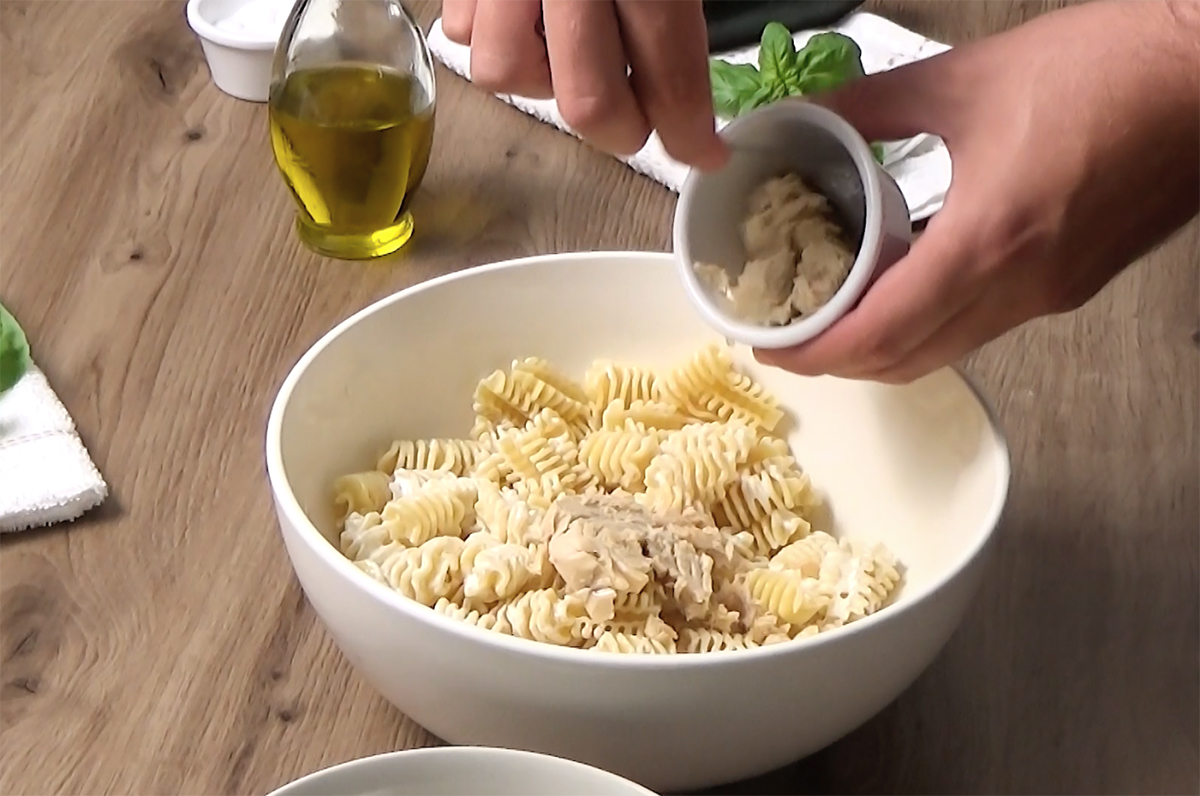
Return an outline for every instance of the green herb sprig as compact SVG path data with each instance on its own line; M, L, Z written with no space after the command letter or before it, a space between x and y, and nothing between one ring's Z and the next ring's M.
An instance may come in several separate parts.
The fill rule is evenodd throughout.
M29 366L30 359L27 339L13 316L0 304L0 396L8 391L23 377Z
M797 50L791 32L779 22L770 22L764 28L760 40L758 64L735 64L716 58L710 59L710 75L715 111L720 116L730 120L757 108L788 97L802 96L834 89L864 75L860 48L854 40L840 33L826 32L813 35L802 49ZM878 143L870 145L876 160L882 162L882 147Z

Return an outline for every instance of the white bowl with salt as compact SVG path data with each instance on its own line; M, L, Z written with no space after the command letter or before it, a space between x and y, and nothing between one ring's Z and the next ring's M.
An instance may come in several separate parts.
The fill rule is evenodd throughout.
M200 39L213 81L220 90L236 98L254 102L266 102L269 95L274 51L288 16L294 4L291 0L189 0L186 9L188 23Z

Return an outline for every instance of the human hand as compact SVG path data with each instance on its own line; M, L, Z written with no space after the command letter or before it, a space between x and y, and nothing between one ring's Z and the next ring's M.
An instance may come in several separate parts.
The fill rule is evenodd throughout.
M1200 210L1200 3L1096 2L1046 15L1013 30L929 59L862 79L818 100L843 115L869 140L896 140L929 131L943 137L953 158L953 180L942 210L933 218L908 255L878 278L855 309L813 341L792 349L755 352L758 360L804 375L826 374L895 383L909 382L958 359L1030 318L1079 308L1131 262L1161 242Z
M723 166L729 154L716 134L708 67L707 32L700 0L444 0L442 25L448 39L471 47L471 78L474 83L493 92L536 98L554 98L564 120L571 128L598 147L617 155L630 155L640 150L655 129L669 155L683 163L708 170Z

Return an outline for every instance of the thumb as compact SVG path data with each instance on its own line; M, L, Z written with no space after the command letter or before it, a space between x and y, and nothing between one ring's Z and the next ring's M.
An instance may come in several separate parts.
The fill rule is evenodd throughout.
M952 106L954 63L949 52L862 77L835 90L813 95L807 99L836 112L849 122L868 141L893 141L912 137L922 133L931 133L946 138L945 122L950 116L946 110Z

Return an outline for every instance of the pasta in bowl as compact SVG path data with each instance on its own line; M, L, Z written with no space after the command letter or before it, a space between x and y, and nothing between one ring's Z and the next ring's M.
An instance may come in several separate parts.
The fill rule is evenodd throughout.
M1007 448L986 405L960 375L949 369L906 387L799 377L759 366L747 352L715 341L684 295L669 255L593 253L532 258L473 269L417 286L370 306L334 329L305 354L281 387L268 423L266 463L286 548L306 594L338 646L368 681L408 716L450 743L510 747L560 756L604 768L660 791L703 787L763 773L824 747L880 711L926 668L956 627L974 592L1007 494Z
M541 358L524 358L483 378L474 390L474 419L469 438L394 441L372 470L342 476L334 482L334 500L342 510L340 549L364 574L435 611L488 630L546 643L607 652L661 654L739 650L804 638L842 626L882 609L901 581L896 561L885 545L842 539L811 527L822 502L777 430L785 417L776 398L735 368L727 348L712 342L675 367L663 371L599 359L578 382Z

